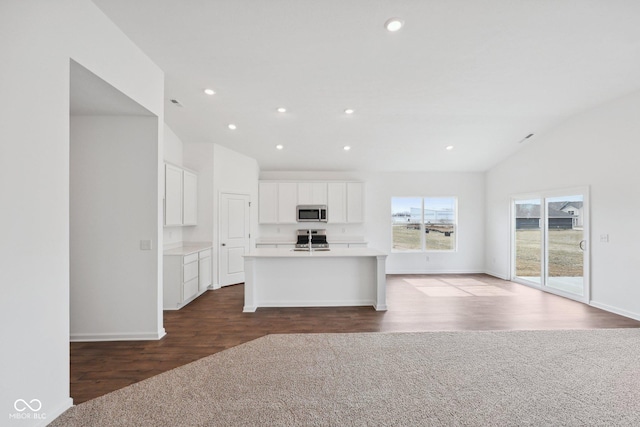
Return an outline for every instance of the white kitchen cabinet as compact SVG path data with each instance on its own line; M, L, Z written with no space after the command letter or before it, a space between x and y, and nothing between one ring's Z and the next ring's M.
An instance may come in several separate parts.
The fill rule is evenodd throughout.
M278 195L278 183L266 182L261 182L259 185L259 222L263 224L278 224L278 206L279 202Z
M197 175L187 170L183 170L183 225L197 225Z
M261 182L259 185L259 222L263 224L292 224L296 223L297 190L297 183L283 182L279 183L275 182Z
M297 204L302 205L327 205L327 182L298 182L297 189Z
M346 185L346 201L347 207L346 211L348 223L360 223L364 222L364 184L361 182L348 182Z
M211 249L207 249L198 252L199 257L198 282L198 290L202 292L206 290L212 283L212 270Z
M176 310L181 308L203 293L211 283L211 246L195 247L191 246L165 250L164 254L163 271L163 308L166 310Z
M328 223L347 223L347 203L346 199L347 195L346 190L347 188L346 183L340 182L333 182L327 184L328 192L328 200L327 204L328 214Z
M171 164L165 164L164 224L166 226L197 225L197 175L193 172Z
M359 182L334 182L328 184L328 201L327 205L328 211L328 223L359 223L364 222L363 195L363 183Z
M278 183L278 223L283 224L293 224L297 222L296 213L296 207L298 203L298 183Z
M182 225L183 221L182 212L183 214L183 171L181 168L167 164L165 166L165 220L165 226L177 226Z

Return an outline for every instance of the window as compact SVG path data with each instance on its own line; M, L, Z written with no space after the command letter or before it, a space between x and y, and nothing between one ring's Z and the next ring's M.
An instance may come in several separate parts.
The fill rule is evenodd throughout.
M457 201L456 197L422 198L393 197L392 202L392 249L399 252L406 251L455 251L457 236Z

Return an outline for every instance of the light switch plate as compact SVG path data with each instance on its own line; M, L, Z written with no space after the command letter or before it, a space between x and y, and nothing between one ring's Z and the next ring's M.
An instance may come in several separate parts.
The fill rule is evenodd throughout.
M152 248L152 241L150 240L141 240L140 243L140 249L143 250L151 250Z

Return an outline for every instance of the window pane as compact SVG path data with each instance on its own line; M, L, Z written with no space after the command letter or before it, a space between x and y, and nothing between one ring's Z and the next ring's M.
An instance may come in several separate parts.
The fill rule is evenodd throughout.
M422 246L420 225L422 217L422 198L392 198L392 214L393 250L421 250Z
M542 231L540 226L541 220L541 199L532 199L530 200L518 200L514 202L515 210L515 275L520 278L540 284L541 282L541 263Z
M424 198L424 225L426 250L456 250L456 198Z

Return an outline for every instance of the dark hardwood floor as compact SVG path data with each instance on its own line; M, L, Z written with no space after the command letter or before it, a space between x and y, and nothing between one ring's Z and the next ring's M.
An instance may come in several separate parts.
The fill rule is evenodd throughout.
M388 275L387 292L388 312L377 312L371 307L307 308L262 308L253 313L243 313L243 284L207 292L180 311L164 311L164 325L167 335L160 341L133 341L86 343L71 343L71 395L77 404L223 350L269 334L295 333L401 332L451 330L587 329L640 327L640 322L600 310L580 303L486 275Z

